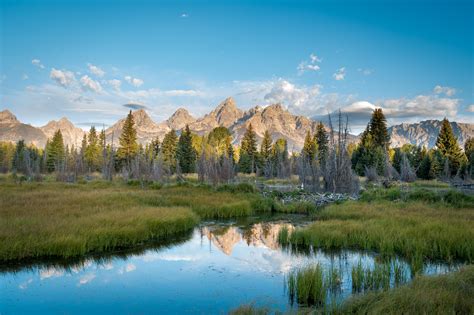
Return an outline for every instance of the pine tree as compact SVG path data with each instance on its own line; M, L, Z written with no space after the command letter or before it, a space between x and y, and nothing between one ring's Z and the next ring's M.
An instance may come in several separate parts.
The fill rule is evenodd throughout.
M224 155L227 155L228 147L229 143L231 142L232 136L230 132L226 127L221 126L213 129L209 134L207 138L207 141L209 145L213 148L218 157L220 157Z
M316 155L316 144L313 137L312 137L310 132L308 130L304 141L304 145L302 150L302 154L305 159L310 163L315 159Z
M51 172L56 170L60 163L64 163L65 151L64 144L62 134L60 130L57 130L54 135L51 141L47 143L47 149L46 147L47 154L47 158L46 163L47 169Z
M252 173L256 171L257 153L257 145L256 136L251 123L247 128L242 141L240 150L239 167L239 171L246 173Z
M163 156L163 161L164 165L170 169L171 171L175 171L176 167L176 152L178 140L178 138L174 129L171 130L171 131L166 134L163 140L161 147L161 152Z
M15 151L12 163L12 167L14 171L21 173L25 173L25 160L24 162L26 148L24 140L19 140L16 145Z
M159 153L161 148L160 149L161 144L159 139L158 137L154 139L153 139L151 143L151 147L152 153L153 158L156 158Z
M189 173L193 173L195 170L195 166L197 154L193 147L192 142L192 135L188 125L187 124L185 128L182 132L179 138L176 153L176 157L178 161L181 171L186 174Z
M454 134L451 125L446 118L442 120L442 124L436 143L437 148L443 156L449 160L449 165L452 175L456 174L461 164L465 162L466 158L460 147Z
M470 177L473 178L474 176L474 137L471 137L466 140L464 147L464 151L466 156L468 160L467 170Z
M270 134L267 129L264 133L264 136L261 144L260 151L260 155L264 161L265 162L266 162L270 159L272 148L272 139Z
M126 165L129 170L132 159L135 157L138 152L139 148L137 140L137 134L136 130L134 126L134 121L131 109L124 123L123 129L119 139L119 144L120 146L117 152L118 159L122 161Z
M384 148L388 150L390 142L390 138L387 127L386 119L381 108L377 108L379 109L375 109L372 115L370 123L370 132L372 136L374 146Z
M90 129L88 136L88 142L85 153L85 159L88 166L91 171L96 171L100 169L101 154L101 150L100 141L97 135L96 129L93 125Z
M321 167L323 168L325 167L328 154L329 150L328 142L328 135L322 122L320 122L317 126L315 137L316 146L318 151L317 151L319 158Z

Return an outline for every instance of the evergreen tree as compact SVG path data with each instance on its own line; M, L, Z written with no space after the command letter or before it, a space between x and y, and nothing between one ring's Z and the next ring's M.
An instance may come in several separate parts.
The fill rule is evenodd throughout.
M326 131L322 122L320 122L317 126L315 137L316 146L318 151L319 160L320 160L321 167L325 167L328 154L329 150L328 142L328 135Z
M257 146L256 135L251 124L247 128L242 141L240 150L239 167L239 171L246 173L251 173L256 172L257 152Z
M270 134L267 129L264 133L264 137L263 137L260 149L260 155L265 163L270 159L272 151L272 139Z
M21 173L25 173L26 172L25 161L25 154L26 150L27 150L25 145L24 140L19 140L16 145L16 147L12 163L12 167L14 171Z
M88 136L88 142L85 153L85 158L87 165L91 171L96 171L100 169L101 161L101 148L100 139L98 138L96 130L93 125L90 129ZM105 137L104 140L105 142Z
M171 131L166 134L163 140L161 147L161 151L163 158L163 163L173 171L176 169L176 153L178 141L178 138L174 129L171 130Z
M419 178L427 180L432 179L430 169L431 171L431 159L428 153L423 158L418 169L417 174L417 175Z
M316 155L316 150L317 150L315 141L314 140L309 131L308 130L304 141L304 145L302 150L302 154L305 159L310 163L315 159Z
M187 124L185 128L182 132L179 138L176 153L176 157L178 161L182 173L193 173L195 170L195 165L197 154L193 147L192 140L192 135L188 125Z
M443 119L441 128L435 145L445 159L446 157L449 161L449 166L451 170L451 175L456 174L460 166L466 159L464 154L461 149L453 132L451 125L447 119Z
M123 129L119 139L119 144L120 146L117 152L118 159L125 163L130 170L130 164L132 160L138 152L139 148L137 140L137 134L136 130L134 126L134 121L131 109L124 123Z
M471 137L466 140L464 147L464 151L466 156L468 160L467 170L470 177L473 178L474 176L474 137Z
M384 148L388 150L390 142L390 138L387 127L386 119L381 108L377 108L379 109L375 109L372 115L370 123L370 132L372 136L373 144L376 147L380 147Z
M52 172L56 170L60 163L64 163L65 151L64 144L62 134L60 130L57 130L54 135L51 141L47 143L47 147L46 149L47 153L46 164L48 171Z

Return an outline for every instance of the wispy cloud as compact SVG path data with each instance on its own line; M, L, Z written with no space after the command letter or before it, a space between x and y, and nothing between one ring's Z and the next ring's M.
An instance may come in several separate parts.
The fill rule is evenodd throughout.
M73 84L76 80L74 73L70 71L64 70L60 70L53 68L52 69L50 73L50 78L56 82L58 84L65 88L67 88Z
M44 69L45 67L41 62L39 59L33 59L31 62L33 65L41 69Z
M83 90L92 92L99 93L102 91L102 87L99 82L96 81L91 78L87 75L85 75L81 77L80 82Z
M320 58L316 55L312 53L309 57L309 61L304 61L300 62L298 66L297 65L298 74L301 75L305 73L307 71L319 71L321 67L317 64L322 62L322 59Z
M454 96L456 93L456 89L451 87L437 85L437 86L434 87L433 92L436 94L443 94L449 97Z
M125 76L124 78L126 82L127 82L131 85L135 87L139 87L145 82L142 79L134 78L130 76Z
M92 64L88 63L88 66L89 72L93 74L98 77L103 77L105 74L105 72L100 68L99 67Z
M338 81L343 80L344 80L346 75L346 71L345 67L343 67L339 69L333 74L333 78Z

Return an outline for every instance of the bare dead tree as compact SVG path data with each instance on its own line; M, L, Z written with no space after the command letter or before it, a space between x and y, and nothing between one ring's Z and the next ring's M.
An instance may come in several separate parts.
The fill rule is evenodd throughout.
M414 182L417 178L415 170L414 170L409 161L405 153L404 155L403 153L400 168L400 180L406 182Z

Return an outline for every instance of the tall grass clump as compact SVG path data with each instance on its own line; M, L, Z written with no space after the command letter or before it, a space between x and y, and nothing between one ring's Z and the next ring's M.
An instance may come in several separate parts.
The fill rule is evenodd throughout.
M368 292L362 295L355 295L347 300L341 305L336 313L341 314L474 314L474 270L474 266L470 265L465 267L458 271L444 275L432 276L417 276L412 282L390 290Z
M288 292L292 305L295 301L301 305L324 305L326 294L326 286L324 282L323 270L320 264L318 264L298 269L289 273L287 280Z

